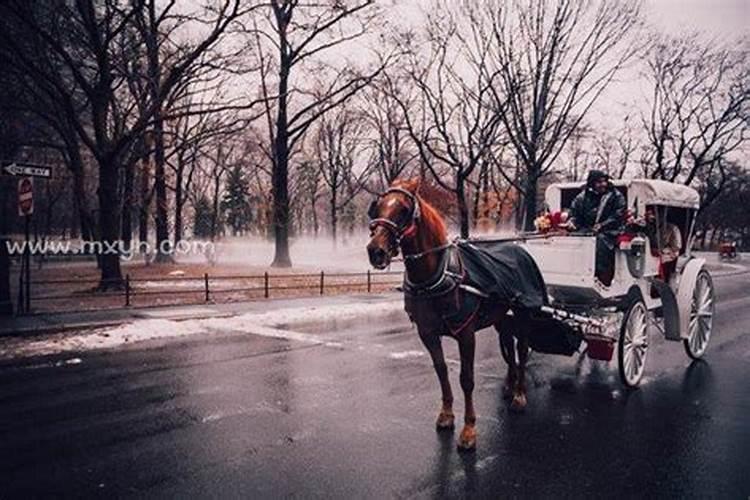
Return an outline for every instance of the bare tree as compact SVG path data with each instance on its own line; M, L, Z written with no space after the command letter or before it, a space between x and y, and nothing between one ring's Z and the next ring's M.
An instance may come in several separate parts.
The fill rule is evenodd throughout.
M408 57L402 82L398 77L388 79L389 96L400 104L408 131L417 148L422 162L429 170L436 182L444 189L455 194L457 198L461 237L468 237L470 226L466 187L467 181L476 167L483 161L487 162L498 139L499 118L490 105L492 82L486 70L490 39L483 38L473 15L477 13L470 9L455 9L447 3L439 2L438 14L428 13L424 44L416 44L410 35L404 42ZM412 99L422 108L423 116L414 116L409 109L409 100L398 91L403 86L414 86L418 95ZM464 28L468 29L467 35L462 32Z
M218 141L234 142L243 130L244 121L236 118L234 113L202 113L201 109L219 107L221 99L203 94L199 97L189 92L178 106L185 112L165 125L165 161L170 170L172 183L168 182L167 186L174 194L174 239L175 245L183 239L184 223L184 211L195 177L201 173L198 164L206 150L216 146Z
M388 80L381 79L363 93L362 106L362 119L365 120L367 130L364 138L369 152L368 163L374 171L373 174L377 183L372 190L380 193L397 178L419 163L419 154L412 142L407 128L405 115L416 111L414 104L409 98L408 90L388 87ZM404 103L405 110L399 105L399 101ZM399 97L393 99L391 93Z
M162 3L157 0L140 0L143 6L135 11L134 19L144 47L146 93L151 107L151 135L153 142L154 188L156 207L156 225L157 261L170 261L168 214L168 185L166 175L165 121L172 115L203 113L211 113L210 109L192 109L192 99L185 99L184 94L191 95L189 87L201 87L195 92L207 92L206 87L221 85L223 81L217 68L232 66L236 61L230 56L215 50L219 40L232 22L258 6L242 7L239 0L222 0L217 4L207 4L207 8L195 12L187 11L173 2ZM186 23L191 23L200 29L206 28L209 34L196 42L187 37L178 36L178 30ZM170 109L170 97L181 95L189 109ZM194 84L201 81L200 86Z
M568 141L593 104L623 66L637 52L637 46L629 36L640 23L640 1L600 0L585 3L575 0L515 0L511 2L485 0L475 11L475 22L481 25L481 35L491 40L492 55L486 70L492 77L492 92L496 110L524 169L524 209L525 229L532 229L537 210L536 192L539 179L551 170Z
M342 104L368 85L384 68L385 62L380 60L373 70L363 71L347 61L330 71L315 61L326 52L362 37L371 29L374 17L377 13L373 0L321 3L302 3L295 0L271 0L269 5L247 30L251 37L250 42L258 49L261 71L261 92L267 100L266 115L268 126L269 141L272 145L273 224L275 237L275 254L272 267L291 267L289 248L290 210L289 181L289 158L291 152L311 125L327 112ZM315 92L311 90L321 87L319 79L311 78L309 73L300 78L298 74L306 66L317 74L330 73L331 77L325 84L325 92ZM276 92L272 95L272 86Z
M120 234L120 176L123 165L127 164L137 142L146 129L164 118L160 115L163 105L178 88L203 54L216 44L231 22L244 13L239 0L224 0L205 12L203 18L207 28L201 35L182 45L177 56L157 79L151 79L150 84L156 90L149 93L151 99L143 112L125 98L130 62L138 57L140 50L132 35L134 19L142 13L145 6L143 0L125 4L84 0L73 3L56 2L40 4L15 0L2 3L2 17L6 23L23 25L36 35L49 58L38 59L10 35L0 38L19 66L39 80L51 85L81 141L95 158L99 172L99 230L102 243L107 250L100 258L101 274L100 289L123 286L118 249ZM72 99L77 94L84 96L83 100ZM175 2L169 2L165 8L169 9Z
M733 48L723 47L702 41L696 34L679 38L665 37L656 39L648 60L648 76L652 86L649 115L643 115L643 125L648 138L648 163L652 167L644 173L648 176L691 185L699 185L707 179L717 177L724 183L724 162L744 144L748 137L748 106L750 102L750 68L747 44L740 44ZM702 199L703 206L710 204L717 195L718 191Z
M635 154L641 146L640 142L636 137L629 116L625 116L622 127L613 132L601 126L597 128L596 135L592 134L592 128L588 127L589 135L593 135L593 155L597 168L606 172L613 178L621 179L633 164ZM574 147L581 147L580 143Z
M356 160L362 156L363 143L362 137L364 122L351 107L342 106L337 110L328 114L321 119L314 138L314 149L318 163L318 167L329 193L329 210L331 233L334 245L337 245L338 219L339 212L346 209L353 199L363 188L372 171L368 167L356 169Z

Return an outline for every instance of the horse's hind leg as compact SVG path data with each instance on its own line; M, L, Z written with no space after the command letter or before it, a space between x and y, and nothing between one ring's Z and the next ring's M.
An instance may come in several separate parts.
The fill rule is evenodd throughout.
M523 411L527 405L526 388L526 365L528 358L529 350L527 337L521 334L516 345L516 351L518 355L518 361L516 371L516 376L512 399L510 407L512 411Z
M435 371L438 377L441 388L442 398L442 406L436 421L436 428L438 431L451 430L455 428L454 419L455 419L452 407L453 401L453 397L449 379L448 370L441 344L440 336L427 334L425 335L420 334L420 338L427 349L431 357Z
M499 322L493 325L498 333L499 344L502 356L507 365L507 373L502 390L504 399L508 399L512 398L516 377L516 365L515 344L513 335L508 331L503 330Z

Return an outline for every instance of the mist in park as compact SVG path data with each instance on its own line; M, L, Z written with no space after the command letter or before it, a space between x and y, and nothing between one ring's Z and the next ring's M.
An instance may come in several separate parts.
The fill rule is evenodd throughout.
M0 498L750 498L748 403L750 306L750 0L0 0Z

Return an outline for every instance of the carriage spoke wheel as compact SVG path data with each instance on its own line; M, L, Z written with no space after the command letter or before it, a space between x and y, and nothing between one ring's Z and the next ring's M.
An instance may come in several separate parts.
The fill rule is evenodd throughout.
M643 301L639 299L631 304L627 311L622 324L618 344L618 367L621 380L626 387L637 387L643 375L648 348L648 311Z
M688 337L683 340L684 349L690 358L697 359L702 357L706 350L711 336L713 324L713 318L715 303L713 282L709 274L704 270L699 273L697 279L691 304L688 331Z

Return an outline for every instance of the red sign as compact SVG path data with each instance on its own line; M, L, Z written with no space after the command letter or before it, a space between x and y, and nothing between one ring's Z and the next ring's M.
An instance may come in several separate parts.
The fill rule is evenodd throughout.
M33 183L31 178L26 177L19 180L18 187L18 211L20 216L27 216L33 214Z

